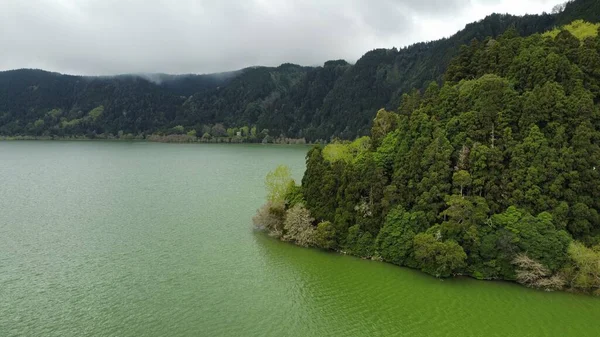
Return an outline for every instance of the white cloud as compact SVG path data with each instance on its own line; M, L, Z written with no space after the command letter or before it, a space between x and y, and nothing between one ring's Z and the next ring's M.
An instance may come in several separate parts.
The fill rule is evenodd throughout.
M277 1L273 0L221 1L196 0L5 0L0 3L0 69L30 67L77 74L108 74L142 72L199 73L231 70L253 65L276 65L287 62L309 65L322 64L325 60L342 58L353 61L372 48L400 46L451 35L468 23L480 19L493 12L508 12L512 14L537 13L550 10L557 1L547 0L518 1L510 0L295 0Z

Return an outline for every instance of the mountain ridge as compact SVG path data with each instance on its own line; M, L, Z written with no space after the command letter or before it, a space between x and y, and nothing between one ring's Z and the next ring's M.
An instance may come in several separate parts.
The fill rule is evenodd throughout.
M20 69L0 72L0 135L9 136L27 135L57 137L123 133L144 135L172 133L175 126L182 126L186 133L194 130L198 136L214 125L221 124L229 128L254 126L270 136L304 138L310 141L328 141L334 138L350 139L367 134L377 110L381 108L394 109L400 104L403 95L410 93L414 89L424 89L430 81L441 82L450 61L460 51L460 47L474 39L482 40L488 36L495 37L512 27L522 35L546 31L565 21L578 16L597 21L600 16L600 9L594 0L578 0L567 3L561 13L518 16L503 14L493 14L470 24L450 37L430 42L421 42L399 49L375 49L367 52L353 64L340 60L328 60L321 66L313 67L285 63L277 67L257 66L224 73L196 75L140 74L94 77L61 74L39 70ZM93 121L84 119L88 111L103 106L103 114ZM46 115L54 109L62 111L59 117L51 118ZM79 120L83 121L65 129L62 122ZM41 129L33 124L42 119L44 124Z

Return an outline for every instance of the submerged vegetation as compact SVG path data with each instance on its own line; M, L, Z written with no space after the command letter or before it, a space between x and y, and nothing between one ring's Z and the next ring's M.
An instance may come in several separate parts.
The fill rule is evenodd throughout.
M559 31L522 37L513 29L496 38L474 40L451 62L441 87L433 81L425 90L405 94L397 111L380 110L373 122L370 136L351 142L340 142L312 148L306 156L307 168L300 186L293 183L287 170L279 168L270 177L269 202L258 211L253 223L279 238L304 246L318 247L419 269L436 276L468 275L480 279L513 280L528 286L549 290L570 289L600 294L600 63L600 38L597 25L584 22L576 22Z

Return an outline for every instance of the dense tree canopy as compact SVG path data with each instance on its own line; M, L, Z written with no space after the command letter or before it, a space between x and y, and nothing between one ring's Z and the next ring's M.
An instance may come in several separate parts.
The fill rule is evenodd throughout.
M578 22L562 28L557 34L538 34L522 37L512 28L498 37L471 41L450 64L442 87L434 82L424 90L405 95L397 112L379 111L374 119L371 134L352 143L336 142L323 147L317 145L307 154L307 169L301 187L306 208L314 218L313 226L331 228L326 244L314 245L421 269L433 275L444 277L462 273L479 278L516 280L530 286L552 289L568 286L586 290L597 290L598 251L600 246L600 96L600 38L598 25ZM597 34L574 35L571 31L579 32L595 29Z

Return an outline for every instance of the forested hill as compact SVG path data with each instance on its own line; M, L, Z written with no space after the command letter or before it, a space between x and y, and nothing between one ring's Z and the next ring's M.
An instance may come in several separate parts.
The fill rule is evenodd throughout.
M488 36L496 37L511 26L523 36L547 30L580 17L593 22L600 19L600 9L597 0L575 0L567 4L563 11L553 14L518 16L493 14L478 22L472 23L450 38L429 42L419 43L403 49L379 49L368 52L353 65L340 60L326 62L322 67L303 67L286 63L278 67L253 67L229 73L209 75L153 75L105 77L87 77L63 75L36 70L20 70L0 72L0 136L81 136L94 137L114 135L146 136L150 134L187 134L191 136L226 137L240 130L257 129L249 139L260 141L264 136L305 138L309 141L328 140L334 138L351 139L367 133L377 110L383 107L392 109L398 106L403 96L414 88L421 89L431 80L441 80L450 60L459 52L461 45L470 43L474 38L481 40Z
M513 28L496 38L490 37L470 43L450 62L442 87L433 81L425 91L405 95L396 112L380 110L374 120L370 135L351 142L334 142L324 147L317 145L307 154L307 169L300 185L295 185L283 167L268 176L269 201L258 213L255 224L284 240L416 268L440 277L462 274L484 279L505 279L548 290L565 288L600 293L600 115L600 25L579 21L541 34L522 37Z

